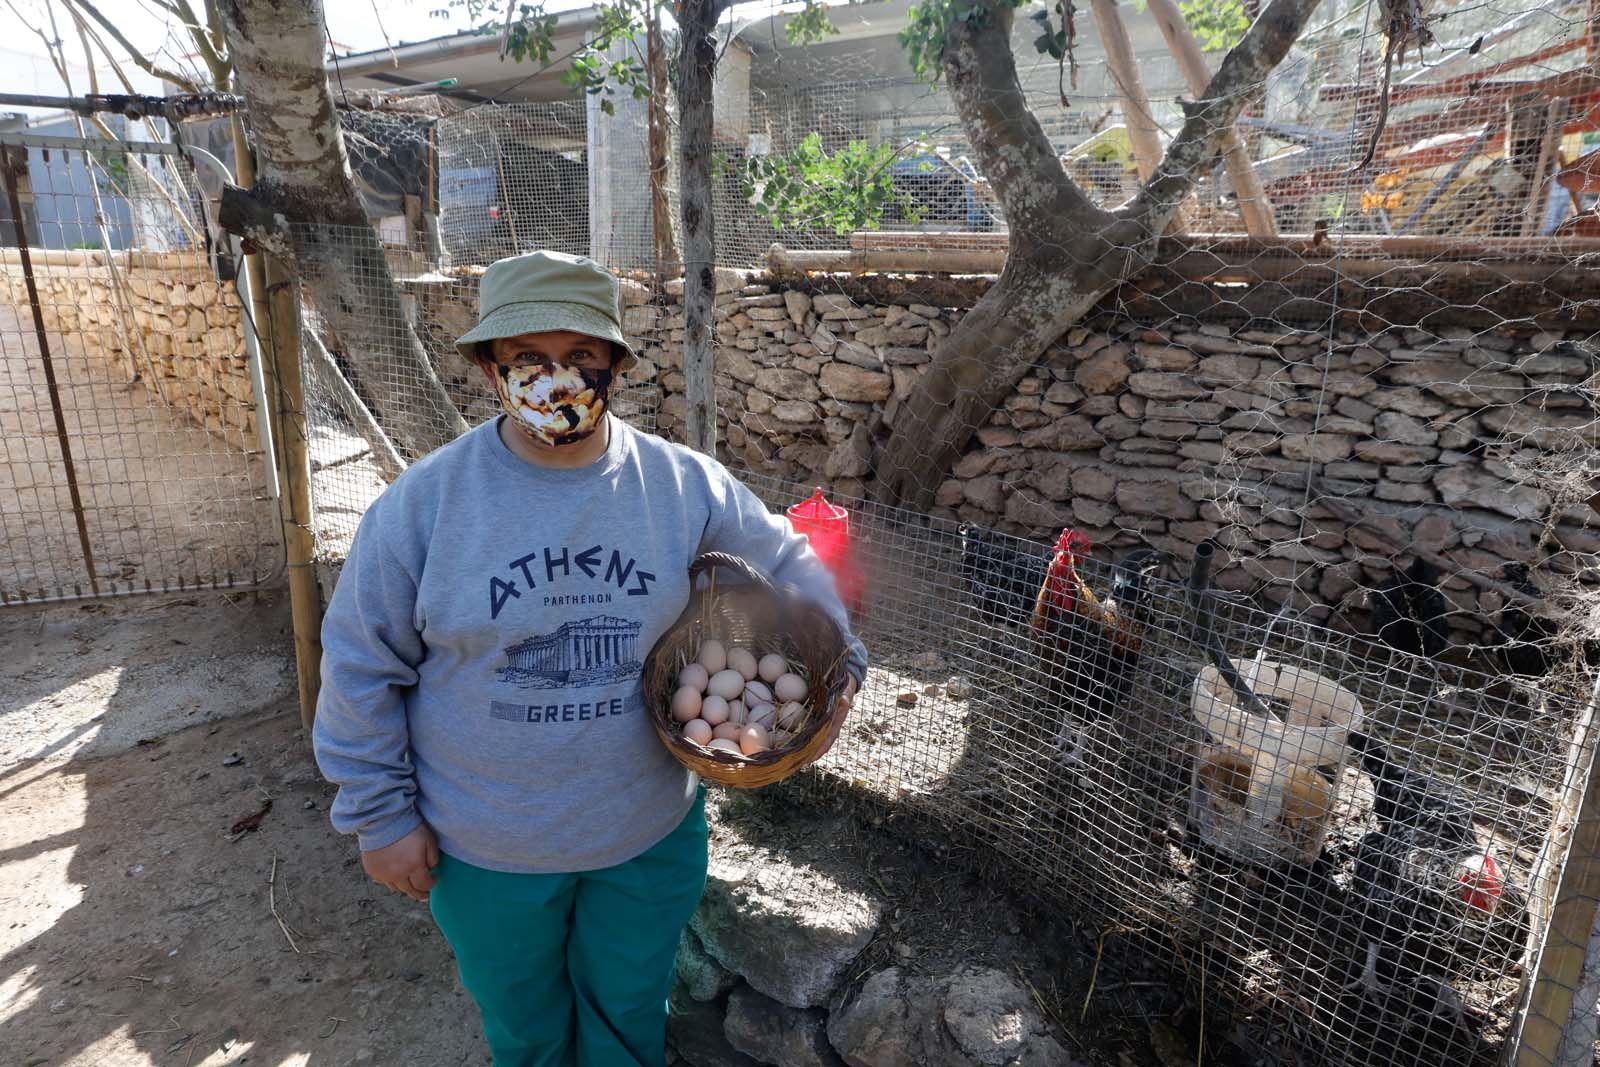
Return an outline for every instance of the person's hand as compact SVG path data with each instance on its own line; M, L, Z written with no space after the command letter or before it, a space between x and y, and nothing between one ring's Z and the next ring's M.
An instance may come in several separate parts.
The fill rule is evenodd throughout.
M835 743L847 716L853 705L853 701L858 691L856 680L852 676L847 678L845 691L836 704L826 739L813 761L826 755Z
M432 870L439 862L439 853L435 837L427 825L422 825L399 840L383 848L362 852L361 857L363 869L378 884L404 894L419 902L427 902L430 891L437 882Z

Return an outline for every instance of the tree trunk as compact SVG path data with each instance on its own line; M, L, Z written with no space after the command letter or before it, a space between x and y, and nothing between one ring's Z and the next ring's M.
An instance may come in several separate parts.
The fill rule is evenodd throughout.
M650 178L655 267L658 276L672 276L680 268L669 198L670 168L669 164L670 136L668 113L668 95L670 90L664 39L661 31L659 7L652 3L648 9L646 25L646 55L651 96L648 102L648 131L647 160Z
M466 432L466 424L447 395L408 320L383 249L366 215L352 180L325 72L323 16L321 0L221 0L219 7L239 90L246 98L257 163L257 179L252 189L225 189L220 215L223 226L258 246L293 258L323 320L337 336L388 435L414 459Z
M947 25L944 70L947 84L981 169L999 199L1008 227L1007 262L998 280L940 344L935 360L894 418L893 433L874 459L873 495L879 501L923 510L930 506L944 475L988 416L1035 363L1040 353L1118 284L1134 276L1152 261L1158 238L1204 165L1215 156L1218 142L1300 34L1318 0L1275 0L1225 59L1201 100L1186 106L1186 121L1153 176L1130 203L1113 213L1097 208L1068 176L1024 99L1010 47L1011 8L994 0L976 0L983 17L951 20Z
M715 455L716 432L714 388L712 378L712 325L715 299L714 226L711 197L711 154L713 131L713 83L717 54L713 31L724 7L724 0L683 0L677 13L679 36L677 94L680 110L681 219L683 244L685 333L683 357L686 386L686 444L708 455Z

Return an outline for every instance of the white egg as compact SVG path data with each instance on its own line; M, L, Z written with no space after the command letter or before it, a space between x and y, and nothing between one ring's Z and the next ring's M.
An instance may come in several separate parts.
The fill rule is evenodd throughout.
M790 670L784 656L776 653L770 653L760 659L758 666L758 677L769 685Z
M774 705L769 702L752 706L748 710L746 722L750 724L758 724L769 729L775 724L776 718Z
M681 670L678 679L679 686L693 688L700 693L704 693L709 680L709 674L702 664L695 662L687 665Z
M714 733L713 727L702 719L697 718L688 722L684 725L683 734L686 739L698 745L705 746L713 739Z
M757 678L758 662L754 654L743 648L732 648L727 655L727 665L729 669L737 670L746 681Z
M718 750L731 752L737 754L741 754L741 750L740 746L736 741L725 738L716 738L709 743L708 748L712 750Z
M727 739L737 741L746 727L741 724L735 724L731 722L725 722L715 727L712 731L712 738L717 739Z
M731 669L726 669L712 675L708 683L708 692L713 695L718 696L730 701L740 697L745 687L745 679L738 671Z
M748 681L744 689L744 698L747 704L764 703L772 703L774 699L771 689L765 684L759 681Z
M773 692L777 699L784 702L803 701L808 693L808 687L804 679L792 673L781 675L773 684Z
M675 692L671 701L671 713L674 720L680 723L686 723L700 716L702 701L701 691L692 686L684 686Z
M792 731L797 730L804 720L805 714L805 705L800 702L789 702L782 705L776 713L777 724L785 730Z
M727 701L718 696L712 695L704 698L700 711L700 717L714 727L728 720L729 715L729 706Z
M727 653L721 642L713 640L704 643L701 648L697 660L711 676L727 668Z
M739 737L740 750L746 755L753 755L771 749L771 740L767 729L762 726L752 724L744 728Z
M728 722L743 725L747 720L747 707L742 699L729 700L729 711Z

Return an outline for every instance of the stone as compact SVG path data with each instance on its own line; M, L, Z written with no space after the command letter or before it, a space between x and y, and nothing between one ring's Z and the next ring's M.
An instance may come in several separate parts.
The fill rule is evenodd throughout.
M812 403L802 400L783 400L775 403L771 412L773 417L782 421L797 423L809 423L817 421L820 417L819 411Z
M1058 531L1073 520L1070 509L1050 501L1038 499L1025 492L1011 492L1006 500L1004 516L1007 521L1029 530Z
M952 479L942 482L936 491L935 500L935 506L943 508L951 508L960 504L964 498L964 482L957 480Z
M990 474L966 481L964 488L964 497L965 501L984 510L998 514L1004 512L1007 495L1005 481L998 475Z
M814 297L812 301L812 308L819 315L835 312L853 312L861 310L854 300L842 294L821 294ZM863 311L863 316L871 314Z
M1195 367L1199 360L1193 352L1185 348L1139 343L1134 346L1134 357L1141 369L1151 371L1184 371Z
M1142 371L1127 375L1124 379L1129 389L1138 395L1157 400L1172 400L1197 399L1206 395L1207 390L1188 376L1176 373ZM1094 392L1086 388L1086 392Z
M1174 341L1199 353L1215 354L1246 355L1274 359L1278 358L1278 351L1271 343L1246 343L1252 339L1237 340L1202 327L1201 333L1182 333L1175 336ZM1286 344L1291 342L1280 336L1277 342Z
M787 1067L841 1067L844 1062L828 1042L826 1031L827 1013L819 1009L795 1009L779 1003L747 987L740 987L729 997L723 1031L730 1045L739 1051L763 1063L783 1065Z
M1380 408L1422 418L1432 418L1445 413L1450 407L1435 397L1426 395L1416 387L1386 389L1379 392L1367 392L1368 403Z
M1064 452L1097 449L1106 443L1106 438L1092 421L1083 415L1067 415L1052 420L1048 425L1029 430L1019 438L1024 447L1045 449Z
M693 1067L760 1067L761 1062L735 1049L725 1036L723 1009L717 1003L701 1002L686 996L680 984L674 987L668 1001L667 1044L670 1050Z
M856 957L877 932L884 908L882 901L813 868L799 868L779 851L763 850L747 862L712 858L705 894L690 924L710 955L762 993L793 1008L824 1006Z
M857 422L853 427L848 438L836 445L829 455L824 467L824 474L830 479L863 477L870 471L871 436L865 424Z
M749 357L739 350L723 347L716 352L714 372L726 375L746 385L753 385L757 383L758 375L763 372Z
M1110 501L1115 495L1118 482L1109 472L1097 467L1081 467L1074 471L1071 477L1071 487L1075 495L1098 501Z
M1451 507L1472 506L1506 515L1514 519L1540 520L1554 503L1551 495L1536 486L1511 483L1477 467L1459 465L1447 468L1439 473L1434 482L1444 504Z
M851 1067L1078 1067L1078 1063L1054 1040L1030 993L1017 978L1003 971L970 966L948 975L912 975L892 966L868 978L854 998L831 1016L826 1029L830 1043Z
M898 365L903 366L928 364L932 359L932 354L927 348L915 348L887 346L879 350L878 354L881 358L882 362L894 366Z
M1393 482L1380 482L1375 489L1376 499L1406 503L1430 503L1436 498L1431 486L1418 484L1405 484Z
M1011 427L989 426L983 426L976 431L975 436L981 445L990 448L1003 448L1017 445L1021 439L1021 435Z
M823 355L832 356L839 343L838 337L824 326L819 326L809 335L811 344Z
M1374 432L1379 439L1402 444L1419 445L1435 445L1439 438L1439 433L1420 420L1402 413L1390 411L1381 414L1375 419Z
M1043 398L1047 403L1065 406L1074 405L1083 399L1085 394L1078 386L1072 383L1063 381L1053 382L1046 390Z
M1183 493L1179 484L1174 481L1124 481L1118 484L1115 495L1116 504L1121 511L1130 515L1147 515L1182 521L1197 518L1198 512L1196 504Z
M1073 376L1074 383L1088 395L1108 395L1120 389L1133 375L1127 358L1120 351L1109 349L1085 360L1076 369Z
M745 400L747 411L757 414L767 414L773 411L775 404L775 399L769 394L756 389L747 392Z
M1285 458L1322 463L1339 461L1348 458L1353 450L1350 437L1339 434L1316 433L1312 434L1287 434L1280 441L1280 452Z
M780 399L807 400L820 400L823 394L814 378L797 369L767 368L759 371L753 383L760 389ZM838 364L830 364L822 370L825 376L828 368Z
M888 374L872 371L842 363L835 362L825 365L820 372L821 391L836 399L867 402L883 402L891 396L892 380Z
M1378 440L1356 441L1354 448L1355 455L1364 461L1375 463L1397 465L1407 465L1431 462L1439 455L1438 449L1433 447L1397 444Z
M1266 365L1261 360L1241 355L1213 355L1199 362L1196 372L1196 379L1209 384L1230 384L1251 381L1260 376Z
M798 326L803 324L806 316L812 309L812 299L808 294L790 289L784 291L783 298L785 306L792 321Z
M1470 408L1521 402L1528 392L1528 383L1517 375L1475 368L1463 362L1454 360L1437 360L1395 365L1389 368L1387 376L1392 383L1399 386L1419 386L1429 393L1453 405Z
M675 962L676 982L692 999L703 1002L716 1000L733 988L739 981L738 976L727 970L706 952L698 936L690 929L686 928L681 935Z

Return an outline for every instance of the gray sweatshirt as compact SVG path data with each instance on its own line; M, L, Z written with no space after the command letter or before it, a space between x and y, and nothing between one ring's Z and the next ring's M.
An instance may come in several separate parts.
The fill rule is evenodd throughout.
M640 855L678 825L694 797L693 777L664 750L642 709L641 661L687 605L689 562L709 549L738 554L818 601L847 631L851 675L864 677L866 650L852 637L831 577L804 540L715 461L612 419L609 450L592 464L578 469L540 469L512 453L500 438L496 418L411 466L367 509L323 621L322 685L313 737L318 766L339 788L332 823L369 851L393 843L426 821L445 853L477 866L507 872L573 872L610 866Z

